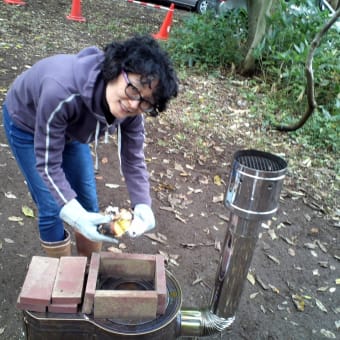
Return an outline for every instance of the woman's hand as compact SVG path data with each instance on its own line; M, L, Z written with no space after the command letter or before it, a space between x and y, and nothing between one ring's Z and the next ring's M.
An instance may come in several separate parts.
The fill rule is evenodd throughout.
M134 217L130 226L127 232L128 233L130 237L135 237L139 236L155 227L155 218L152 210L148 205L144 204L137 204L134 209L133 213Z

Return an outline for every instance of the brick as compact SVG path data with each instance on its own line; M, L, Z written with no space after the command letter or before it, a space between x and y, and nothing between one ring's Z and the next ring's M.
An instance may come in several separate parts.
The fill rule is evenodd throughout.
M157 295L156 291L145 291L123 290L112 291L102 290L97 290L95 294L94 307L94 318L113 318L133 320L147 320L156 318L157 304Z
M25 310L37 312L46 312L47 307L46 305L38 304L26 304L20 303L20 296L18 296L17 305L16 305L18 309L23 310Z
M52 304L48 306L48 311L52 313L77 313L78 309L78 305L76 304Z
M135 254L122 253L100 252L100 273L104 276L109 276L129 278L136 278L148 280L154 280L155 270L155 255Z
M59 259L55 258L44 257L38 256L33 256L27 272L26 277L19 296L19 304L23 306L24 305L35 305L39 304L45 306L45 307L50 304L51 297L54 283L59 263Z
M84 283L86 266L87 262L87 257L83 256L68 256L66 257L61 257L60 260L54 286L52 292L52 304L77 304L81 303Z
M92 312L92 311L94 303L94 299L97 281L99 271L100 263L100 254L98 253L92 253L92 254L89 267L87 280L84 297L82 309L82 313L87 314L93 313Z
M164 256L160 255L156 255L156 260L155 281L155 289L157 293L157 314L160 315L164 314L166 310L168 301L167 292L166 280L166 276L164 262Z

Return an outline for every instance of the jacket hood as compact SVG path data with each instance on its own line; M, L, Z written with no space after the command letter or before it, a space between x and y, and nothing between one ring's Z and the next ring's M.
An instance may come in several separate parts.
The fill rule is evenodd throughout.
M92 46L93 47L88 47L82 50L76 55L76 59L74 65L74 77L76 85L85 105L87 106L89 112L90 112L102 123L106 124L107 122L104 113L103 100L105 93L105 87L104 80L100 77L101 71L101 65L104 59L104 53L99 48Z

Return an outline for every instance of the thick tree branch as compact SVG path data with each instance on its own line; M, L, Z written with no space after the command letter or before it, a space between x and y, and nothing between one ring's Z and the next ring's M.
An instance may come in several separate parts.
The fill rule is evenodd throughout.
M340 8L338 8L331 18L321 29L316 35L313 40L310 46L310 50L306 61L305 68L305 72L307 83L306 82L307 104L307 108L305 113L300 120L296 123L290 126L276 125L275 128L280 131L294 131L302 127L304 124L312 114L317 106L315 99L314 78L313 69L312 64L315 51L320 44L322 38L332 25L336 22L339 17L340 13Z

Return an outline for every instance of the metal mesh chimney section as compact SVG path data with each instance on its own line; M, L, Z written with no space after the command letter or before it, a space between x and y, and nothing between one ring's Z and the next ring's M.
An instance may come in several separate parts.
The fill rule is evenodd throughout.
M287 163L282 158L265 152L254 150L243 150L235 153L233 160L229 183L225 196L225 205L230 213L225 237L210 304L207 310L202 311L186 310L181 310L181 335L194 336L206 336L222 332L230 326L234 320L236 312L257 241L259 228L263 220L269 220L277 211L281 190L287 167Z

